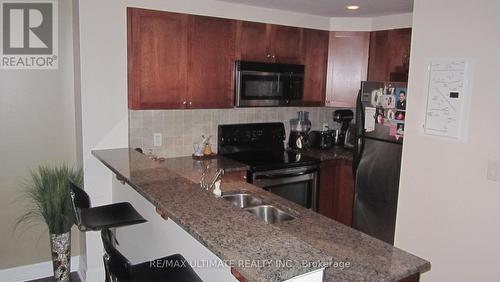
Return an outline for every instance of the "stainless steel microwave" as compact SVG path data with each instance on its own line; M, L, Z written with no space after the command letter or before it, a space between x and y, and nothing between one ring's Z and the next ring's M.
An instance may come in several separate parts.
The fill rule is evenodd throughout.
M251 62L243 61L235 61L235 99L236 107L255 107L278 106L298 106L302 105L304 77L304 65Z

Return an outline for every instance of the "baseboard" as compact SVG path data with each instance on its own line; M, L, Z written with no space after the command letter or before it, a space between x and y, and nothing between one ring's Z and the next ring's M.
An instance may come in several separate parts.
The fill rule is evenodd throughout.
M28 265L11 268L0 270L0 281L11 282L24 281L38 279L53 276L52 261L47 261L45 262ZM79 264L80 260L79 256L72 256L71 259L71 271L79 271Z

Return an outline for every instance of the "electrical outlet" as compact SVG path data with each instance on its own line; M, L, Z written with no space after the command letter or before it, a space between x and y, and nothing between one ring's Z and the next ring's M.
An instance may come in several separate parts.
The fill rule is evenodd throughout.
M500 161L494 160L488 160L487 176L487 180L489 180L499 182L500 180Z
M160 133L154 133L154 146L157 147L162 146L162 134Z

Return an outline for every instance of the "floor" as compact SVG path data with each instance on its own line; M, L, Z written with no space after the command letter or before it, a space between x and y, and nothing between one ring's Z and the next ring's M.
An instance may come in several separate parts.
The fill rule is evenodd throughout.
M81 282L80 278L77 273L78 272L72 272L70 277L70 281L73 282ZM54 278L52 277L46 277L48 278L44 278L28 281L29 282L53 282L54 280Z

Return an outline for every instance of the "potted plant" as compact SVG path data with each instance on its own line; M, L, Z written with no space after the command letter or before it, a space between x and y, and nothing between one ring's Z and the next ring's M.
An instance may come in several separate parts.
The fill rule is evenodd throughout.
M74 222L72 208L69 195L69 189L68 180L72 180L76 184L81 185L83 181L83 175L81 169L74 169L64 164L57 166L40 166L30 172L30 176L27 180L24 195L29 204L26 212L19 217L16 226L22 223L32 224L43 220L47 225L49 233L55 282L56 281L69 281L70 277L70 266L71 228Z

